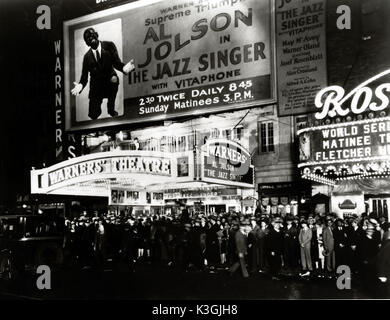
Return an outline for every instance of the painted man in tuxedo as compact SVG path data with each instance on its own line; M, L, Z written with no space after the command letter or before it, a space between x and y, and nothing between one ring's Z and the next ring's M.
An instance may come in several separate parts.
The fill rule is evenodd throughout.
M84 56L81 77L79 83L74 82L74 88L70 91L74 95L79 95L88 83L88 73L90 76L89 106L88 116L93 120L97 119L102 114L101 105L104 98L108 98L107 107L108 112L113 118L119 114L115 110L115 101L119 84L119 79L114 69L127 74L135 68L132 60L125 65L120 59L115 44L109 41L99 41L97 32L92 28L87 28L84 33L84 38L85 42L90 48Z

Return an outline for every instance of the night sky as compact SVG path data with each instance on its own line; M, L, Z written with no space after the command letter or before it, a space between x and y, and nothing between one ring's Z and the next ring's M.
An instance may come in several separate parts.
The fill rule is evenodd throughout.
M54 119L54 40L59 38L60 20L58 16L61 11L61 1L13 0L0 0L1 47L0 51L2 80L2 102L1 131L3 139L1 154L0 179L0 204L12 204L15 200L16 194L28 194L30 189L29 172L32 166L42 167L43 163L50 164L54 159L55 152L54 147L55 138ZM38 30L36 23L39 14L36 13L37 7L45 3L49 5L52 11L52 30ZM65 1L69 4L74 2L74 6L79 6L89 13L88 8L82 1Z
M36 7L37 1L7 1L0 1L1 23L0 35L1 39L1 72L3 76L3 83L1 127L4 139L1 152L2 164L0 173L1 181L1 203L8 204L14 202L16 193L29 193L29 167L38 165L45 153L50 152L47 148L51 138L49 113L51 101L51 77L47 76L50 72L50 66L46 60L51 58L48 48L49 41L44 40L46 36L39 33L35 25Z

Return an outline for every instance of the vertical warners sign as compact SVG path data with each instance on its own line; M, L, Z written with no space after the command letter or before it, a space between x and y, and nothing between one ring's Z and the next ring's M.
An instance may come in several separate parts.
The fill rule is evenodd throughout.
M73 130L106 126L124 123L166 119L191 114L201 114L224 110L230 110L268 103L275 102L274 51L274 41L273 0L224 0L216 1L194 0L156 1L152 0L135 2L75 19L64 23L66 78L66 129ZM84 44L83 33L90 26L99 33L99 40L114 43L120 59L124 64L134 59L135 70L126 75L116 70L119 80L119 85L115 101L116 115L107 114L106 99L101 105L101 115L96 119L90 118L88 112L91 95L88 84L98 81L91 72L89 82L79 96L75 97L70 94L74 82L79 82L84 56L89 48Z
M292 115L310 112L315 110L314 101L316 94L327 85L326 60L326 34L325 23L326 19L325 8L325 0L297 0L291 1L281 0L277 0L276 5L277 57L279 113L281 116L286 115Z

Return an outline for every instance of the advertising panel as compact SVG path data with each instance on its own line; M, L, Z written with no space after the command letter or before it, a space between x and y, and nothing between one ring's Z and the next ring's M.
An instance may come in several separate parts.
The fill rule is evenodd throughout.
M306 172L321 175L330 173L334 175L342 176L351 175L366 175L372 173L382 173L387 172L390 168L389 155L390 157L390 117L385 117L328 125L320 126L302 130L299 133L300 164L298 165L301 169L307 167Z
M279 107L279 116L293 115L311 112L315 110L314 103L315 94L327 85L326 46L326 36L325 23L326 19L325 10L325 0L296 0L294 1L276 0L276 16L277 34L276 38L277 48L278 91Z
M116 205L133 206L156 205L163 205L164 203L163 193L159 192L153 192L151 193L143 191L138 191L123 189L111 189L109 199L109 205Z
M274 102L275 96L273 21L273 1L237 0L208 1L202 0L184 1L151 0L134 2L64 22L66 125L67 130L76 130L130 123L169 119L181 116L231 110Z
M220 183L229 185L244 186L253 188L254 179L253 178L253 167L251 164L251 157L250 153L237 143L226 139L210 139L202 148L202 180L208 182Z
M301 134L300 139L300 160L319 162L322 163L328 161L338 162L347 160L370 159L380 157L384 157L384 159L390 155L390 118L383 118L373 119L370 121L360 121L320 127L309 132ZM312 142L310 148L310 140Z

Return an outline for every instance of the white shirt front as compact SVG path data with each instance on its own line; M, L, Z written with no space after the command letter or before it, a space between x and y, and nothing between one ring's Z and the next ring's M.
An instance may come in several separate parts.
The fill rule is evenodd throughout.
M101 58L101 43L99 42L98 48L96 50L92 49L96 62L97 60L97 53L96 53L98 50L100 58Z

